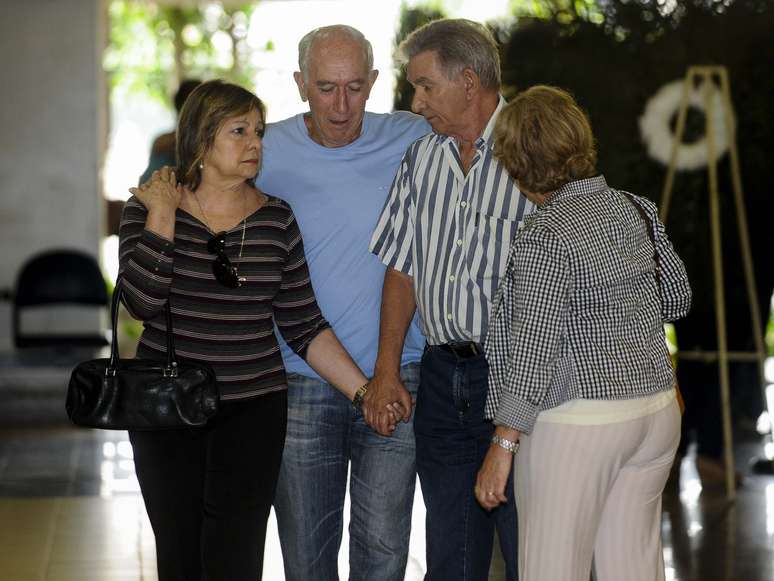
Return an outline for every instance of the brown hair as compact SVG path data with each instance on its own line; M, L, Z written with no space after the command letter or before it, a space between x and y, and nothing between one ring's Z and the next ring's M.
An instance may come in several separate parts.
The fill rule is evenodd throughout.
M543 194L552 192L568 182L595 175L596 150L589 120L569 93L559 88L542 85L536 85L519 94L500 112L495 129L495 154L520 187L532 193Z
M201 170L199 166L207 152L212 147L218 130L226 119L258 110L265 120L265 107L257 96L243 87L218 80L213 80L201 84L193 90L186 100L181 111L177 129L177 175L182 184L195 191L201 183Z

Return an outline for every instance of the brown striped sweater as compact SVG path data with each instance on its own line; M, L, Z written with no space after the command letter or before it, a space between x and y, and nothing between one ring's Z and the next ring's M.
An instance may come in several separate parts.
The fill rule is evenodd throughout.
M137 351L137 357L163 359L166 352L164 306L169 299L172 311L176 354L181 358L206 362L214 368L223 400L237 400L286 389L285 371L274 331L274 323L290 347L303 358L310 342L320 331L329 327L316 302L310 279L299 229L292 210L286 202L270 196L267 203L247 218L242 259L238 259L242 230L242 222L227 232L226 254L246 280L238 289L227 288L216 281L212 272L213 255L207 251L207 242L213 234L202 222L183 210L177 209L174 243L145 229L147 210L134 196L125 204L120 227L119 268L125 282L124 302L132 315L143 321L144 328Z

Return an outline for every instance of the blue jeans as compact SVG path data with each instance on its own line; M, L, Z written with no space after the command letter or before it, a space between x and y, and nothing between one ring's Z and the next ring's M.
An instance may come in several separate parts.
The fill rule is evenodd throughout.
M418 473L427 510L426 534L428 571L424 581L486 581L491 563L494 533L496 527L506 567L508 581L515 581L517 574L517 525L512 474L506 487L508 502L488 514L476 501L473 491L478 470L489 447L494 428L492 423L484 419L484 408L487 390L488 365L483 354L466 360L436 347L428 346L423 355L415 421Z
M407 562L416 473L413 423L400 422L391 437L384 437L373 431L340 392L322 380L289 373L287 434L275 501L275 507L287 581L339 581L337 562L342 533L343 511L348 464L351 460L350 496L351 500L350 537L350 581L403 581ZM403 366L401 373L406 388L415 396L419 378L419 363Z

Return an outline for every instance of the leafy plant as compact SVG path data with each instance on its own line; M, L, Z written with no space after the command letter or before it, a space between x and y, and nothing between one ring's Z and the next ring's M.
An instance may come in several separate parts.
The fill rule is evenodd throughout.
M167 104L169 94L185 78L205 78L219 77L250 87L256 71L251 59L252 48L247 43L250 19L256 3L239 5L211 2L196 7L170 6L148 1L126 0L111 0L109 5L110 33L109 44L104 56L103 65L109 76L113 93L143 94Z

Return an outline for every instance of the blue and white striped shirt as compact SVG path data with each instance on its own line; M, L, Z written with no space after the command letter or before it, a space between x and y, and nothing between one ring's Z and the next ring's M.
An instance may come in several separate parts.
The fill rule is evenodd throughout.
M482 134L475 144L476 150L468 174L464 173L458 146L452 137L432 133L413 143L404 157L373 235L370 248L386 265L413 277L417 304L425 335L430 345L457 341L482 341L486 334L491 303L506 267L510 243L524 219L533 209L533 204L523 196L493 153L493 131L496 119L505 102L502 98Z

